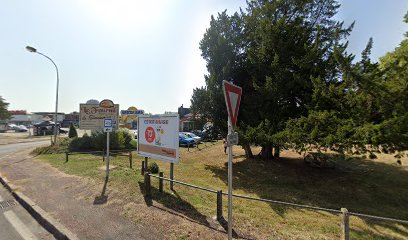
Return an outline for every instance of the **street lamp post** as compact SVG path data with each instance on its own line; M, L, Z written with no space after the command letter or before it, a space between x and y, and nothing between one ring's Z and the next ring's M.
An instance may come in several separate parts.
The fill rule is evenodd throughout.
M56 143L57 133L57 122L58 104L58 97L59 81L59 77L58 68L54 61L49 57L46 55L42 53L37 51L38 50L30 46L26 46L26 50L30 52L36 53L43 56L51 61L55 67L57 75L57 79L56 94L56 101L54 119L54 124L55 122L54 131L54 144Z

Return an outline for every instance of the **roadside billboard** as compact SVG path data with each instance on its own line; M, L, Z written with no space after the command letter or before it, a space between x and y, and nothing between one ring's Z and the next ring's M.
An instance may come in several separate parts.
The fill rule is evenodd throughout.
M146 115L142 115L138 117L138 154L145 157L149 157L154 159L158 159L166 161L173 163L178 163L179 159L179 118L178 114L176 115L156 115L150 116Z
M97 104L80 104L80 111L79 128L87 130L103 130L104 124L104 119L107 118L112 119L114 124L112 129L117 129L118 127L119 108L119 104L113 104L113 102L109 100L104 100Z

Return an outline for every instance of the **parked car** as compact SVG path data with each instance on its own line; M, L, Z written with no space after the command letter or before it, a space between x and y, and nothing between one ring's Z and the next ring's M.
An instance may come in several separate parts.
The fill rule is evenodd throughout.
M7 124L7 130L16 130L14 129L18 126L15 124Z
M27 127L26 127L23 125L16 125L12 128L17 132L27 132L28 131Z
M180 133L179 134L179 144L180 146L185 145L183 146L187 146L191 145L190 146L195 144L195 140L192 138L191 138L184 134Z
M202 130L192 130L191 132L200 137L202 137Z
M194 140L197 144L201 143L202 139L202 138L198 136L193 133L189 132L181 132L181 134L183 134L190 138L194 139Z
M60 128L59 131L59 133L64 134L68 133L69 131L69 129L64 128Z
M135 139L139 138L138 137L137 133L138 134L137 132L139 131L136 129L132 129L130 130L133 134Z

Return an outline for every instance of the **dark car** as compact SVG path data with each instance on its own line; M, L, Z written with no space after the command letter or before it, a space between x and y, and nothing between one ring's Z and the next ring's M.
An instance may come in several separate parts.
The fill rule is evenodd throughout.
M68 130L67 130L60 128L59 131L59 133L64 134L68 133Z

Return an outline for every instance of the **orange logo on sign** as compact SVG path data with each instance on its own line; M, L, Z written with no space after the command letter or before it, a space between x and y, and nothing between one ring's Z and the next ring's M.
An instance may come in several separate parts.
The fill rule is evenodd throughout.
M145 132L145 137L146 141L150 143L154 141L155 137L155 132L153 128L152 127L148 127Z
M105 99L101 101L99 105L101 106L99 107L108 108L113 108L114 106L114 105L113 101L106 99Z

